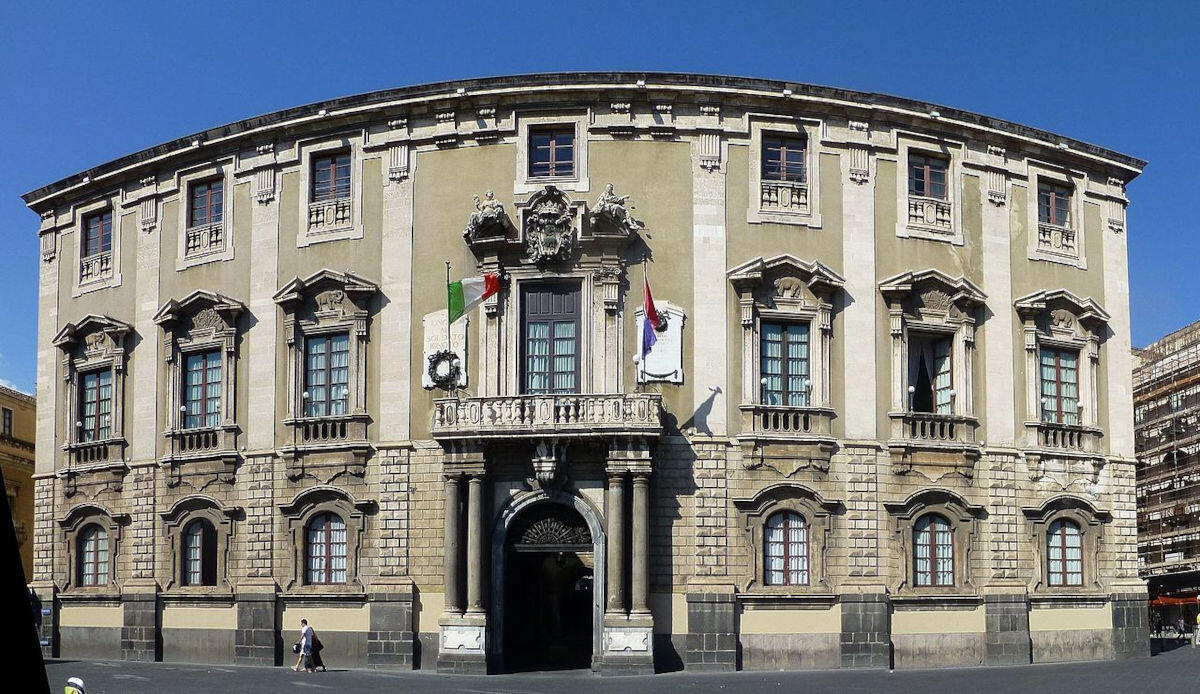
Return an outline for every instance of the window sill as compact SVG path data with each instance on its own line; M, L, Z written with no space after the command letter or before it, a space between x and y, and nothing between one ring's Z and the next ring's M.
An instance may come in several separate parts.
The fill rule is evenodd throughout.
M801 586L754 587L743 593L736 594L736 600L749 610L760 609L769 609L820 610L832 608L839 600L838 594L828 592L828 587L823 585Z
M67 603L105 603L97 606L119 606L121 602L121 593L112 586L104 586L102 587L72 587L59 593L56 597L61 601Z
M217 605L232 605L235 601L235 595L231 588L226 585L220 586L176 586L159 594L165 603L203 603Z
M368 598L364 588L356 581L345 584L313 585L299 585L281 593L280 597L290 602L342 602L365 603Z
M890 598L895 609L912 611L946 609L973 609L983 603L983 597L977 594L963 592L962 586L949 586L942 588L912 588Z
M1033 607L1046 609L1092 607L1101 607L1110 603L1111 597L1109 593L1092 588L1080 588L1074 591L1061 588L1057 588L1052 592L1034 592L1030 594L1028 599Z

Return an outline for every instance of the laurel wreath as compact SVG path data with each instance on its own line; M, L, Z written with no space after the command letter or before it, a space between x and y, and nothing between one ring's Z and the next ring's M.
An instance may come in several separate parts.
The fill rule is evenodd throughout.
M437 386L449 390L458 384L461 374L461 367L456 363L457 355L449 350L441 350L429 356L428 374L431 381ZM440 367L444 361L448 363L445 373L441 373Z

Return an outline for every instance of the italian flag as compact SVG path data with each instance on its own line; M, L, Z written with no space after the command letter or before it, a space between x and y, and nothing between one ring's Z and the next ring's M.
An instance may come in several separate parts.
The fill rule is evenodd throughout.
M494 274L486 274L479 277L466 278L460 281L448 284L447 293L448 323L452 324L456 320L494 294L499 290L499 277Z

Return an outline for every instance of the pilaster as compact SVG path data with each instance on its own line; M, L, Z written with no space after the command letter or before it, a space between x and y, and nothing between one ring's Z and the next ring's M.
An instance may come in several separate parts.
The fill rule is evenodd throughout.
M405 166L393 166L384 185L381 251L381 293L389 299L381 307L377 324L384 357L379 361L379 439L386 442L407 440L410 435L410 407L411 387L409 354L412 348L411 307L413 235L413 181L408 155L408 142L392 145L397 152L392 161L403 161ZM399 156L399 150L404 150L404 156Z
M135 462L157 461L157 445L159 441L158 394L158 378L160 370L159 351L162 347L159 328L153 319L160 307L159 292L161 263L160 250L161 233L152 226L148 232L137 228L130 232L136 234L136 270L133 278L135 287L134 329L143 339L136 350L130 350L128 358L133 371L132 398L126 425L130 435L129 459ZM123 224L120 233L125 233Z
M693 192L693 317L689 323L693 332L694 366L691 376L693 387L694 411L707 413L693 419L694 428L703 433L718 436L727 434L727 354L726 343L728 331L727 298L727 283L721 280L727 271L726 252L726 175L723 167L703 158L698 143L693 146L692 184ZM720 151L719 141L715 150Z
M861 155L857 166L847 151L841 155L842 181L843 257L845 307L842 311L842 334L849 336L876 336L876 317L878 302L876 287L874 195L875 185L873 158L867 155L865 176ZM876 393L876 351L872 342L845 349L844 362L845 411L843 415L846 438L853 440L877 440Z
M279 310L272 298L278 289L278 265L279 199L273 162L267 162L267 167L256 171L254 198L251 214L251 238L247 250L250 260L250 293L248 304L250 313L257 318L246 333L246 352L253 362L252 375L247 384L248 400L245 422L247 447L252 451L261 451L274 448L276 423L279 418L276 412L276 343Z

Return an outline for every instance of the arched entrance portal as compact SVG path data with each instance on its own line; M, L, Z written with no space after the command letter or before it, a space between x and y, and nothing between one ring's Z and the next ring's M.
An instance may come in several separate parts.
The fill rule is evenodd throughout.
M503 623L499 625L504 668L509 671L587 668L591 666L594 651L597 592L594 576L604 575L597 571L596 540L587 520L573 507L546 499L526 506L512 517L503 541L502 581Z

